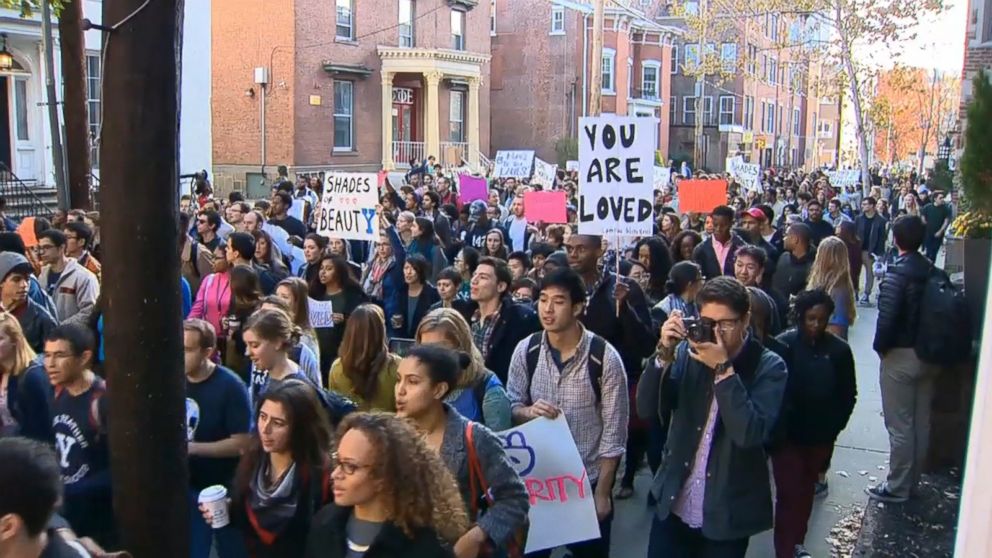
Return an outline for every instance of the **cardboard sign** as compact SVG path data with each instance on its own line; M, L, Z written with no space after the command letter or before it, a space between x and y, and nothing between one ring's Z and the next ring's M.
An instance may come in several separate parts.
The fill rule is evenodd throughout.
M661 191L670 184L671 174L671 168L666 166L654 166L653 185L654 190Z
M525 178L531 176L531 170L533 165L535 152L532 150L501 150L497 152L494 162L494 170L492 176L496 178Z
M600 235L649 236L653 234L653 174L655 134L657 130L657 119L606 115L598 117L584 117L580 119L579 144L579 163L578 230L580 234Z
M683 180L678 183L679 208L682 213L698 213L709 214L717 206L727 204L727 195L728 183L724 180L688 180Z
M745 190L751 191L762 192L761 173L760 165L746 163L740 155L732 158L727 158L727 172L740 183Z
M311 324L315 328L334 328L333 315L333 308L332 301L319 301L308 297L308 312Z
M37 238L35 232L35 224L36 218L32 216L24 218L19 225L16 230L22 239L26 248L32 248L38 244Z
M579 169L579 161L571 160L566 161L566 171L571 172L577 172Z
M488 197L488 189L487 180L483 177L477 177L466 174L459 174L459 198L462 203L469 203L476 200L486 200Z
M547 163L538 158L535 158L534 163L534 172L533 174L532 183L541 185L546 189L551 189L554 187L558 166Z
M319 211L316 220L316 232L322 236L333 238L363 240L377 240L379 236L379 220L376 214L376 207L378 203L377 173L348 173L328 172Z
M527 553L597 538L600 534L593 495L587 474L564 416L560 415L555 419L537 418L515 428L498 433L503 442L507 458L525 483L530 500L529 520L530 526L525 547Z
M567 223L567 194L563 191L529 191L524 194L524 206L526 220L531 223L540 222L555 224L562 224Z

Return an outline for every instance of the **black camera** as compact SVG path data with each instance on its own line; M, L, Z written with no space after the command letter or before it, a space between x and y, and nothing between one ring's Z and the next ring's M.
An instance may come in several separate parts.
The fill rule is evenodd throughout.
M703 318L683 318L683 324L687 333L687 339L696 343L716 343L714 330L715 326L714 321Z

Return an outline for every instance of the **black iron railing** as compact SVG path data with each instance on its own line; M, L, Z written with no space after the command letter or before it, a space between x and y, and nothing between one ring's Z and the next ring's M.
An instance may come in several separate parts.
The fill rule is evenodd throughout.
M5 214L11 218L19 219L30 216L49 217L53 216L55 208L39 196L34 189L22 180L4 163L0 161L0 194L6 202Z

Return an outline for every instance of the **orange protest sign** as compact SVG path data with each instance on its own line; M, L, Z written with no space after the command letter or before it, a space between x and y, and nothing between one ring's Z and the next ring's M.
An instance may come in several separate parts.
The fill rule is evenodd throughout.
M717 206L727 204L727 195L728 183L724 180L682 180L678 184L679 208L680 212L709 213Z
M37 245L38 243L35 232L35 217L25 217L15 231L21 236L26 248L31 248Z

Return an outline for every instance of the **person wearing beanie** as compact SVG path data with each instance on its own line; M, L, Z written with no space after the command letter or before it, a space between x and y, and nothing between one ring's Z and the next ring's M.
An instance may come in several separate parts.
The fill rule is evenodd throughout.
M0 303L3 310L16 317L31 348L37 353L43 352L45 340L49 332L58 325L54 317L45 308L34 301L28 296L29 282L33 269L31 265L24 256L11 252L1 252L0 257Z
M57 315L56 309L53 300L48 295L42 287L34 273L28 277L29 285L28 298L34 301L48 311L53 317ZM28 256L23 240L18 233L10 232L0 232L0 252L11 252L18 254L27 258ZM32 271L34 272L34 265L32 265Z

